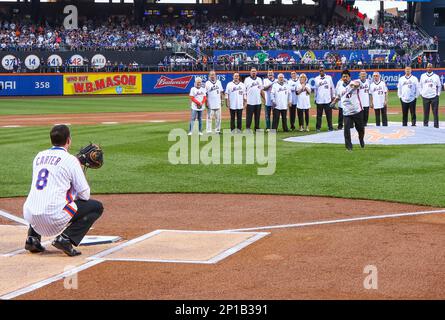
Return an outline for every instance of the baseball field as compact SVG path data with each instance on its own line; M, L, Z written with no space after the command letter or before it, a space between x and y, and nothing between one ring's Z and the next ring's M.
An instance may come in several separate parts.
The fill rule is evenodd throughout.
M284 138L316 134L313 110L310 122L311 132L278 132L276 144L276 169L273 175L257 175L257 165L245 164L171 164L167 154L175 142L168 139L168 133L177 128L188 129L189 108L188 97L181 96L142 96L55 98L10 98L2 100L0 110L0 210L22 218L21 207L30 187L33 159L37 152L50 147L48 136L50 128L57 123L70 124L73 139L72 154L91 141L102 145L105 155L105 164L100 170L87 170L87 176L94 196L104 203L105 213L95 226L94 233L118 235L126 242L159 229L241 232L255 232L258 239L242 250L214 264L166 263L159 259L131 261L103 261L79 273L79 286L77 290L64 290L62 277L42 287L7 297L31 299L49 298L76 299L80 298L119 299L242 299L357 298L374 299L445 298L444 235L445 217L441 208L445 208L445 147L441 144L389 145L371 145L348 153L341 144L289 143ZM379 270L379 289L370 290L363 287L364 268L371 265ZM0 285L0 297L55 275L43 273L40 278L27 280L10 287ZM391 91L389 102L389 122L401 122L401 110L395 93ZM185 260L194 260L205 249L196 246ZM88 249L82 260L110 247ZM228 110L223 111L223 128L228 128ZM4 217L0 217L0 224L18 225ZM26 253L13 257L26 265ZM422 125L422 112L418 101L418 126ZM369 123L376 122L371 110ZM82 265L86 261L80 260L73 265ZM325 118L322 131L327 131ZM441 107L441 119L445 117Z
M174 142L168 142L168 133L175 128L188 129L188 101L186 96L140 96L133 97L4 99L0 111L0 129L2 157L0 163L5 170L2 175L3 182L0 188L0 197L26 196L30 183L32 159L38 151L48 147L48 130L59 118L67 122L74 122L80 118L71 114L84 113L88 115L79 121L93 120L91 125L73 125L73 153L90 141L98 142L104 147L106 154L106 165L100 170L87 172L95 193L105 194L124 193L137 193L192 192L315 195L395 201L426 205L445 206L445 173L444 168L445 150L442 145L384 146L369 146L352 154L343 152L343 145L290 144L281 140L287 137L315 133L315 117L311 118L312 133L292 132L288 133L278 132L277 155L277 170L273 176L256 176L256 167L247 165L171 165L166 154ZM396 94L391 92L389 121L401 121L401 112ZM105 117L94 120L98 113L117 113L120 120L107 122ZM150 121L143 118L140 113L155 113L161 118L160 111L165 112L164 119ZM28 115L37 115L29 119L40 125L23 125L17 128L4 126L15 126ZM418 107L418 121L420 125L422 119L420 107ZM137 115L126 121L126 113ZM62 115L46 119L44 115ZM371 110L370 123L375 121ZM223 128L228 128L228 122L224 121ZM13 120L5 116L18 116ZM63 119L64 114L70 115Z

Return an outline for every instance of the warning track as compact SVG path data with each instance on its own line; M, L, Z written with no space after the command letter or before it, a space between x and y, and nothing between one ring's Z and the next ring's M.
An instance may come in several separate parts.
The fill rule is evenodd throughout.
M58 114L36 115L16 115L0 116L0 127L34 126L42 126L58 124L62 123L67 124L85 125L94 124L136 123L159 122L167 122L184 121L189 120L190 113L187 109L186 111L164 112L142 112L120 113L93 113L71 114Z

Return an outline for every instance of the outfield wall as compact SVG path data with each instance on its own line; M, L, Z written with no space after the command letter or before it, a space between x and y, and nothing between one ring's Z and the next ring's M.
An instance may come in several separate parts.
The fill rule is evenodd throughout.
M114 73L77 73L55 74L0 74L0 96L51 96L105 94L183 94L187 93L194 84L194 79L199 76L205 81L207 80L207 72L163 73L118 72ZM379 70L391 91L395 89L400 76L404 74L402 69L384 70ZM233 72L218 72L218 77L224 86L232 80ZM309 83L313 86L314 78L318 75L317 71L312 70L305 72L309 79ZM341 71L327 71L333 78L335 83L341 78ZM445 77L445 69L434 69L440 77L443 84ZM414 75L420 78L421 73L425 72L425 68L412 71ZM352 71L352 78L358 78L358 71ZM286 78L290 78L290 72L283 72ZM242 77L247 76L249 72L240 72ZM368 70L368 77L372 77L372 70ZM266 76L262 72L259 76Z

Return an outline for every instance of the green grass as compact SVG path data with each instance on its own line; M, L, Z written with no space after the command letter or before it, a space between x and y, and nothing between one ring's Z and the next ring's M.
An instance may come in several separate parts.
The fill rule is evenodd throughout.
M61 98L57 97L43 98L18 98L2 99L0 110L0 115L53 114L82 113L113 112L140 112L163 111L173 111L186 110L190 107L187 95L179 96L160 96L152 95L150 96L113 96L101 97L97 96L93 97L65 97ZM389 97L389 106L400 107L400 103L395 92L390 92ZM312 100L312 106L316 105ZM420 99L418 103L420 106Z
M109 112L142 112L165 111L187 110L188 104L187 96L141 96L113 96L101 97L97 96L91 97L65 97L61 98L57 97L27 98L14 98L2 99L0 109L0 115L64 114L71 113L86 113Z
M168 142L167 135L170 130L177 127L187 129L187 123L165 123L163 124L134 124L110 126L101 125L89 126L72 126L73 144L72 152L77 151L81 146L92 140L103 145L105 152L105 165L99 170L89 170L87 175L94 193L190 192L250 193L315 195L386 200L440 206L445 206L445 172L444 168L445 150L444 145L398 146L369 146L363 150L357 148L351 153L346 152L343 145L319 144L299 144L281 141L285 137L297 134L279 133L277 147L277 165L275 174L270 176L257 176L257 165L173 165L168 162L168 151L173 142ZM30 188L32 160L37 152L48 147L48 127L0 128L0 197L25 196Z

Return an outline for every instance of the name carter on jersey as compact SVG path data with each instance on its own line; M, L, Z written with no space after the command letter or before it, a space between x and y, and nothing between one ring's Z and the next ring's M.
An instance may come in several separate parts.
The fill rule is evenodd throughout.
M35 165L37 166L44 165L52 165L57 166L58 164L61 160L61 158L56 156L41 156L43 157L38 157L37 156Z

